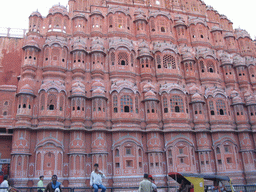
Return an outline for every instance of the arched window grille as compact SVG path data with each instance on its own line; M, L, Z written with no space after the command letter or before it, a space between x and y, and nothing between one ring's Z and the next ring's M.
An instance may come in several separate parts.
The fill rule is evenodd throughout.
M176 65L175 58L171 55L164 55L163 60L163 67L166 68L172 69L176 69Z
M171 112L175 112L177 113L182 112L183 114L184 110L184 105L183 100L180 96L176 95L173 95L171 98L170 102L171 106Z
M156 58L157 64L157 68L161 68L161 59L160 55L157 55Z
M118 111L118 102L117 97L115 94L113 97L113 107L114 113L117 113Z
M217 114L218 115L227 115L226 110L226 106L224 101L222 100L217 100L216 104Z
M209 103L210 111L211 115L215 115L214 107L213 102L214 101L209 101Z
M125 112L127 113L129 112L133 112L133 103L132 99L129 95L125 95L121 97L121 103L120 101L121 108L121 112Z
M165 97L164 96L163 101L164 113L168 113L168 109L167 98Z
M124 52L120 52L118 55L118 64L121 65L128 65L128 54Z

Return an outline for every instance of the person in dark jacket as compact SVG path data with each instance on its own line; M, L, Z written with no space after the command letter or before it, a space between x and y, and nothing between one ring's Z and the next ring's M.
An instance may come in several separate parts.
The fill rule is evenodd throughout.
M57 181L57 175L53 175L52 177L52 181L46 186L45 191L46 192L60 192L62 191L61 187L61 183Z

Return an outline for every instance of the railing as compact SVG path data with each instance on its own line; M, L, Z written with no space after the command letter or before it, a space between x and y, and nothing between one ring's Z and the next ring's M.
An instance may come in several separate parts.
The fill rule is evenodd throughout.
M10 28L8 28L0 27L0 37L9 37L20 38L24 38L26 34L29 31L26 29Z
M107 188L106 192L136 192L138 191L138 187L107 187ZM235 192L256 192L256 184L254 185L234 185ZM93 189L89 187L63 187L62 190L62 192L93 192ZM37 192L38 187L17 187L13 190L9 190L12 192L16 191L23 192ZM178 187L176 186L160 186L159 188L158 186L158 191L167 192L177 192ZM212 192L212 190L210 186L206 186L208 187L208 190L205 190L205 192ZM231 190L229 186L226 186L227 190L227 192L231 192ZM8 189L6 188L1 188L0 186L0 189ZM100 189L99 192L101 191Z

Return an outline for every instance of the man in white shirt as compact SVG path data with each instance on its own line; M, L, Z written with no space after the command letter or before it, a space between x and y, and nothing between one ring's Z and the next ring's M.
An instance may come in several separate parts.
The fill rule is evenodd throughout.
M98 192L98 190L99 188L103 190L101 191L104 192L106 191L106 187L102 185L102 178L105 178L105 175L98 169L99 165L97 164L98 163L94 164L94 170L91 174L90 179L90 185L94 188L94 192Z
M0 187L3 188L9 188L8 179L8 175L5 175L4 177L4 181L1 183ZM0 192L6 192L9 190L7 189L0 189Z
M149 174L144 174L144 178L143 179L140 183L139 188L139 192L151 192L153 191L152 184L149 180L148 175Z

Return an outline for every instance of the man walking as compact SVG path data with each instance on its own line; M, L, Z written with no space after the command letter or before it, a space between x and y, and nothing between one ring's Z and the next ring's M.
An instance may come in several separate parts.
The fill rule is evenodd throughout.
M106 187L102 185L102 178L105 178L105 175L98 169L99 165L97 163L95 164L94 165L94 170L91 174L90 181L90 187L91 185L94 189L94 192L98 192L98 190L99 188L103 190L101 191L104 192L106 191Z
M9 188L8 179L8 175L5 175L3 179L3 181L0 186L2 188ZM6 192L9 190L7 189L0 189L0 192Z
M139 188L139 192L151 192L153 191L152 184L149 180L148 174L144 174L144 178L143 179L140 183Z

